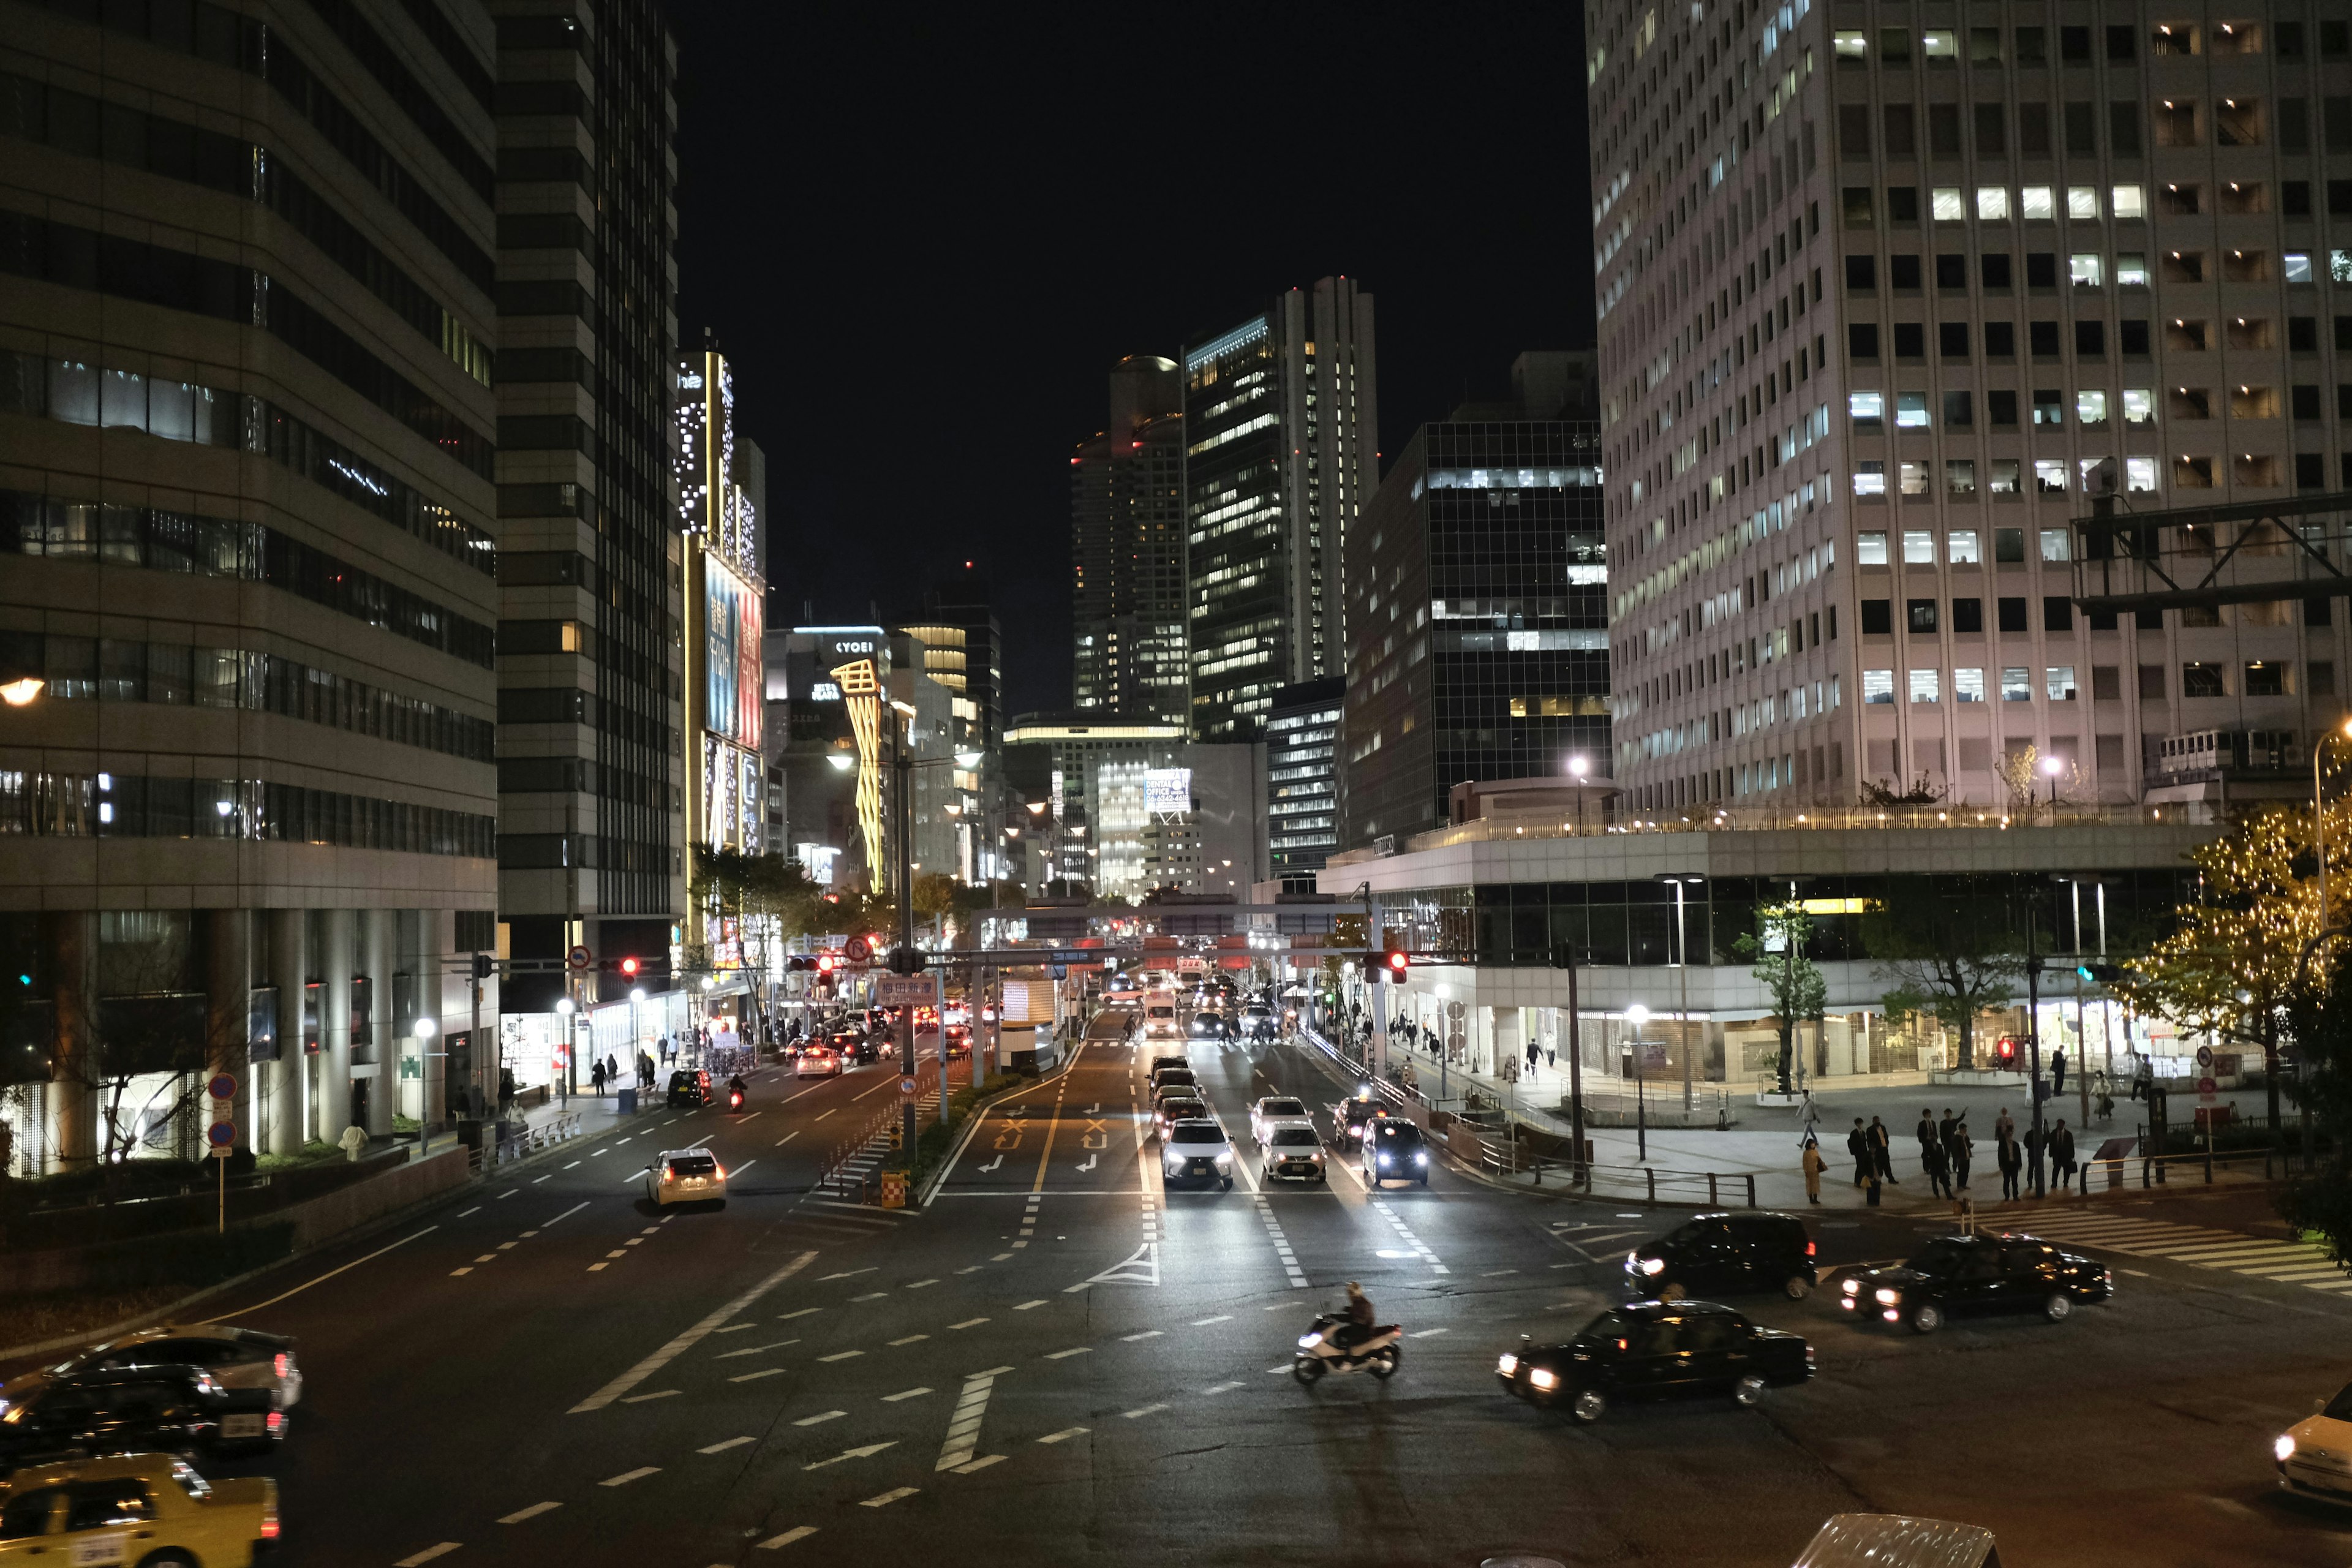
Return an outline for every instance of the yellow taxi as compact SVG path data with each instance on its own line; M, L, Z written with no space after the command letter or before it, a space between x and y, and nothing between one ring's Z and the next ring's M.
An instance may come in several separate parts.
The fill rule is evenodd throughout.
M184 1462L169 1455L149 1454L78 1460L19 1470L0 1483L0 1564L40 1562L75 1568L249 1568L260 1552L277 1544L280 1531L276 1481L265 1477L207 1481Z

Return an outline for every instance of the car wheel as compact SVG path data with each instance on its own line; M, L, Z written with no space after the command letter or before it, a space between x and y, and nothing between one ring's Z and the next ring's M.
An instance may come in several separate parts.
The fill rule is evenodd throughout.
M1429 1184L1429 1174L1424 1171L1420 1177L1420 1184L1425 1187Z
M1607 1405L1606 1398L1598 1390L1585 1389L1576 1394L1570 1404L1570 1412L1578 1421L1588 1424L1597 1422L1605 1412Z
M1326 1373L1327 1369L1320 1358L1304 1355L1296 1358L1292 1371L1295 1380L1303 1385L1313 1386Z
M1768 1387L1767 1380L1760 1374L1751 1373L1739 1378L1734 1384L1733 1394L1736 1403L1744 1407L1756 1405L1763 1398Z
M1911 1314L1911 1325L1916 1332L1928 1335L1942 1326L1943 1317L1939 1308L1931 1303L1925 1303L1916 1308Z
M139 1560L139 1568L198 1568L197 1561L193 1555L179 1550L168 1549L149 1555Z
M1802 1276L1791 1276L1783 1284L1784 1294L1791 1300L1801 1300L1806 1297L1811 1288L1809 1283Z
M1383 1381L1394 1374L1401 1365L1401 1348L1391 1347L1373 1357L1367 1369L1373 1376Z
M2042 1310L2046 1319L2053 1322L2061 1322L2071 1317L2075 1304L2071 1296L2063 1292L2057 1292L2051 1295L2044 1303Z
M1230 1192L1233 1188L1234 1183L1232 1178L1228 1176L1222 1179L1222 1190Z

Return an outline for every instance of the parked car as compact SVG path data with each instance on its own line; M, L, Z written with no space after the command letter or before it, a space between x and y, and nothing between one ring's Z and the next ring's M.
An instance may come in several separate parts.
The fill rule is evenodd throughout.
M199 1450L215 1456L276 1448L286 1434L288 1417L267 1388L226 1389L205 1371L190 1366L99 1369L66 1373L36 1372L0 1385L0 1471L94 1455Z
M163 1453L65 1461L20 1470L0 1484L0 1556L15 1561L41 1556L64 1564L124 1564L250 1568L259 1554L279 1542L281 1530L276 1481L264 1476L207 1481L182 1459Z
M215 1324L150 1327L79 1352L49 1369L58 1373L138 1367L188 1366L202 1368L225 1388L267 1388L278 1409L290 1408L300 1400L304 1379L294 1356L295 1342L287 1337Z
M1639 1298L1706 1297L1776 1289L1792 1300L1801 1300L1817 1282L1816 1246L1797 1216L1765 1210L1700 1214L1661 1237L1633 1248L1624 1261L1628 1286Z
M662 1152L646 1172L647 1199L662 1209L679 1203L714 1203L723 1209L728 1199L727 1173L713 1152L705 1147Z
M2274 1439L2273 1453L2281 1487L2336 1504L2352 1505L2352 1385L2348 1385L2330 1399L2315 1401L2314 1414Z
M1727 1394L1742 1405L1755 1405L1770 1386L1805 1382L1814 1374L1814 1352L1801 1336L1759 1326L1728 1307L1712 1303L1676 1300L1632 1303L1601 1312L1571 1342L1539 1346L1523 1339L1520 1348L1499 1357L1496 1375L1507 1394L1541 1406L1565 1405L1580 1422L1597 1421L1612 1400Z
M2063 1252L2032 1236L2016 1234L1970 1234L1936 1237L1902 1266L1864 1270L1843 1280L1840 1306L1859 1320L1874 1313L1886 1322L1906 1322L1919 1334L1936 1331L1955 1312L2038 1312L2053 1321L2067 1320L2079 1303L2106 1301L2115 1293L2112 1274L2087 1256Z

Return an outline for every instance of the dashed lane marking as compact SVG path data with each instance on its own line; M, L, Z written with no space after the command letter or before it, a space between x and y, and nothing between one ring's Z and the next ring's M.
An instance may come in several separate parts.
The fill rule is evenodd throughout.
M732 1359L758 1354L799 1343L800 1340L796 1338L782 1342L777 1342L763 1345L745 1348L722 1352L713 1359Z
M1017 1311L1024 1311L1035 1309L1049 1304L1045 1299L1037 1299L1019 1304L1011 1309Z
M616 1488L654 1474L659 1473L660 1467L641 1467L607 1479L598 1483L603 1488Z
M675 1389L667 1389L650 1393L625 1396L619 1402L631 1404L649 1402L680 1394L682 1391Z
M1202 1391L1204 1395L1213 1395L1245 1386L1242 1382L1231 1381L1213 1385Z
M395 1563L394 1568L417 1568L451 1552L457 1551L462 1543L453 1542L443 1542L404 1559Z
M1057 1444L1086 1434L1089 1429L1083 1426L1075 1426L1038 1437L1036 1440L1039 1445L1051 1445Z
M816 1359L821 1363L833 1363L858 1357L866 1353L861 1350L854 1349L829 1354Z
M892 1348L902 1346L926 1340L931 1337L927 1333L916 1333L888 1342L887 1345Z
M905 1498L916 1495L919 1489L909 1487L899 1487L863 1501L858 1505L866 1508L880 1508Z
M962 1474L971 1474L1003 1461L1007 1457L1003 1455L990 1455L964 1463L954 1468L954 1473Z
M932 1389L928 1386L919 1386L882 1397L882 1402L890 1403L900 1402L932 1393Z
M1049 1361L1056 1361L1092 1352L1092 1346L1078 1346L1046 1354L1043 1359Z
M478 1205L473 1207L459 1213L456 1217L461 1218L467 1217L476 1213L479 1212L482 1205Z
M796 1426L810 1426L845 1416L847 1413L839 1409L820 1413L796 1420L791 1424Z
M803 1268L817 1254L814 1250L803 1252L795 1259L766 1277L750 1290L724 1305L570 1410L572 1415L607 1406L728 1321L735 1320L758 1299Z
M519 1523L562 1507L562 1502L550 1500L534 1504L499 1519L498 1522L509 1525Z
M987 1317L980 1317L948 1325L949 1330L957 1331L973 1327L990 1321Z
M1124 1418L1136 1419L1171 1408L1168 1404L1159 1403L1130 1410L1122 1413Z
M737 1436L698 1448L697 1452L702 1455L714 1455L741 1446L751 1444L755 1440L750 1436Z
M816 1527L803 1525L795 1527L775 1536L756 1543L759 1550L776 1550L803 1540L817 1532Z

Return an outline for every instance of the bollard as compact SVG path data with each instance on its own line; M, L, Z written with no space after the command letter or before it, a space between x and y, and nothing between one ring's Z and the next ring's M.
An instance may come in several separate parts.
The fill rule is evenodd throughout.
M1754 1173L1747 1173L1744 1178L1747 1190L1747 1206L1753 1208L1758 1206L1756 1195L1755 1178Z
M1708 1172L1707 1178L1709 1195L1709 1205L1711 1208L1720 1206L1717 1190L1717 1178L1716 1173Z
M1646 1179L1648 1201L1654 1203L1656 1199L1656 1185L1654 1170L1645 1167L1644 1173Z

